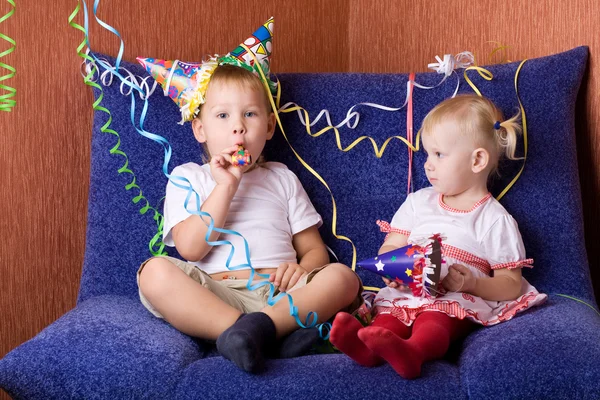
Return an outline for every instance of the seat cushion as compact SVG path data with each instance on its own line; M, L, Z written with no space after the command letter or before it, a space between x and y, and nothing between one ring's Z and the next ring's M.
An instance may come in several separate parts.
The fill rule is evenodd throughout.
M539 399L600 399L600 369L598 363L600 359L600 318L597 311L581 303L559 296L551 296L544 306L526 311L512 320L492 327L480 329L466 338L460 358L460 375L471 399L520 399L524 398Z
M267 393L274 399L315 399L327 394L333 398L345 398L349 395L361 398L380 393L386 396L400 389L416 396L425 394L435 397L436 392L451 393L456 400L462 398L458 365L445 360L428 364L421 380L408 382L399 380L395 372L388 366L366 369L355 364L345 356L340 354L316 355L284 360L269 360L267 373L254 376L242 371L229 361L215 355L214 346L182 334L165 322L154 317L137 301L121 296L99 296L83 302L44 330L34 338L9 353L0 363L0 385L15 399L81 398L92 399L152 398L157 399L213 399L255 399Z
M32 339L18 347L3 358L0 363L0 386L15 398L37 399L62 398L140 398L146 396L153 398L169 398L175 391L184 369L190 364L206 355L210 347L181 333L165 322L154 317L138 301L121 296L99 296L83 302L49 326Z

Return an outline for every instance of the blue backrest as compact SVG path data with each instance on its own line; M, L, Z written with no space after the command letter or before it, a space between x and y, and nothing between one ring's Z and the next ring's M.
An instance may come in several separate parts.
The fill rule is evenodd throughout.
M527 117L529 150L524 173L501 201L518 222L529 257L535 258L535 269L523 271L528 280L542 292L568 294L592 301L593 297L585 248L575 142L574 121L575 102L587 59L587 47L580 47L564 53L526 61L520 72L517 89ZM351 239L356 246L358 260L375 255L384 237L375 224L376 219L389 221L407 195L408 153L406 145L396 139L390 143L381 158L377 158L371 144L365 140L346 153L337 149L333 130L315 138L307 134L296 113L280 114L283 125L293 149L328 183L337 205L337 233ZM117 173L126 160L124 156L108 152L117 142L116 135L99 130L108 121L106 112L97 111L94 119L88 225L84 268L79 300L102 294L136 295L135 273L140 263L149 256L148 242L157 231L152 211L138 213L146 201L131 202L140 193L138 188L124 189L133 180L130 173ZM282 89L281 105L291 101L303 106L314 120L320 110L328 109L334 125L343 120L349 108L360 102L370 102L392 107L401 107L406 96L407 74L283 74L278 76ZM167 181L161 171L164 155L163 147L137 133L131 121L131 97L121 94L118 78L109 86L104 86L102 103L112 114L111 126L120 136L120 149L127 155L129 167L149 204L162 212L162 199ZM281 133L277 132L264 151L268 160L283 162L298 175L324 222L320 233L342 262L348 265L352 262L352 247L348 242L335 239L332 233L332 200L328 191L295 156ZM150 99L144 129L167 138L173 149L169 170L189 160L201 163L201 147L193 138L190 125L177 126L180 117L176 105L158 89ZM360 121L355 129L339 128L342 147L346 147L360 136L370 136L381 146L387 137L406 134L406 110L389 112L359 105ZM519 62L487 67L494 77L489 83L472 71L467 72L474 84L509 116L519 110L514 81ZM427 111L454 93L458 75L453 75L435 89L427 90L415 88L413 98L415 135ZM517 173L523 162L515 161L503 166L502 177L495 181L491 190L496 196ZM423 170L423 151L413 155L413 190L428 185ZM424 86L435 86L443 77L435 73L417 74L416 81ZM365 284L381 286L380 278L361 270ZM146 76L141 67L125 63L125 67L135 75ZM460 73L460 92L473 92ZM135 122L139 121L142 101L136 96ZM327 125L323 119L311 129L316 132Z

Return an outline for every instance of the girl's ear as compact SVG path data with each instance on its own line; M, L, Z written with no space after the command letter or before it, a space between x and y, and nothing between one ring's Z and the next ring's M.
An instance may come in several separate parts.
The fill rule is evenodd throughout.
M267 133L267 140L269 140L273 137L276 124L276 118L275 113L271 112L268 118Z
M473 173L479 173L486 170L489 164L490 158L490 154L486 149L482 148L478 148L473 151L472 156L472 163L471 168Z
M204 131L202 122L200 118L196 118L192 120L192 127L194 135L194 136L199 143L205 143L206 139Z

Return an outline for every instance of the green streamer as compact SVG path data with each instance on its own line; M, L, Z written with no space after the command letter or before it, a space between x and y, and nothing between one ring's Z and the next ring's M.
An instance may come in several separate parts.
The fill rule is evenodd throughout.
M129 162L128 157L120 148L121 141L120 136L117 132L109 127L112 121L112 116L109 110L100 105L104 96L102 86L92 81L93 76L98 72L92 58L88 55L82 52L86 44L85 38L77 48L77 54L82 58L91 62L92 67L88 74L84 77L84 83L100 91L98 98L93 104L93 110L103 112L108 115L108 121L100 128L101 132L114 135L117 139L116 145L110 149L110 154L123 156L124 160L124 164L117 170L119 174L130 174L132 179L125 187L126 190L137 189L138 193L131 201L135 204L142 202L143 206L139 211L140 214L145 214L148 210L152 210L154 214L153 218L157 224L157 232L149 242L149 250L153 256L164 255L168 255L164 250L165 246L161 239L163 229L164 219L161 213L153 207L151 207L147 199L143 196L141 188L136 183L135 173L129 167ZM79 2L76 7L69 17L68 21L70 26L85 33L85 29L74 21L81 8Z
M13 88L0 83L0 89L9 92L1 95L0 96L0 111L5 111L10 112L17 102L13 98L16 94L16 89ZM0 34L0 38L12 44L10 48L0 53L0 58L1 58L13 52L16 47L16 42L11 38L1 33ZM11 66L0 61L0 68L4 68L10 72L4 76L0 76L0 82L10 79L16 74L16 69ZM8 13L0 18L0 24L14 14L16 6L14 0L7 0L13 7Z

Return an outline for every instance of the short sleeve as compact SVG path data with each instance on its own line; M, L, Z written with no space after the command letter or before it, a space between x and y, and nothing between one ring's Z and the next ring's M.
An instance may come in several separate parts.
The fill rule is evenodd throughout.
M288 218L292 235L294 235L314 225L318 227L322 225L322 219L315 209L306 192L296 175L287 169L286 178L288 185Z
M172 177L167 184L164 206L163 242L169 246L175 246L171 232L174 226L188 218L191 214L188 210L198 210L207 197L202 177L206 174L198 164L184 164L173 169L171 173ZM191 184L196 193L192 192L187 203L187 211L185 205L185 201L188 196L189 190L178 186L188 186ZM189 184L183 180L176 177L185 178L190 182ZM201 203L198 205L198 199Z
M532 267L533 259L526 259L525 250L521 235L519 231L517 222L510 215L506 215L499 218L488 231L483 238L482 244L485 252L486 258L493 269Z
M415 223L415 213L414 200L415 194L409 194L404 202L400 207L393 217L391 223L391 231L401 233L409 237Z

